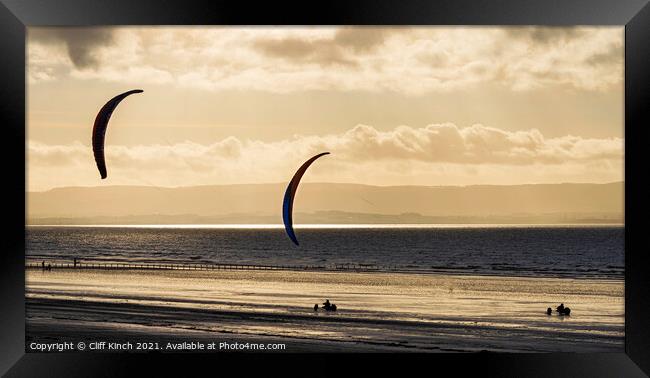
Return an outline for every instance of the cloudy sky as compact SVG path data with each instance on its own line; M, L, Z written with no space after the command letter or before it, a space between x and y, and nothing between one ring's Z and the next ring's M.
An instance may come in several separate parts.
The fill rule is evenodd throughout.
M28 117L27 188L35 192L55 187L118 184L176 186L243 183L287 182L301 163L321 150L333 152L313 166L303 180L314 182L349 182L380 185L453 185L623 181L623 28L449 28L219 27L201 28L173 27L119 28L29 28L28 33ZM145 91L124 100L112 116L107 135L108 180L101 181L94 162L89 138L98 109L114 95L136 87Z

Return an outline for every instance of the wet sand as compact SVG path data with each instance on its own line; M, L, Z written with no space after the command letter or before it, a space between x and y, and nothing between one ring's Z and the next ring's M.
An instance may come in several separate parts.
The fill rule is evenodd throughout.
M622 280L464 276L432 274L366 273L330 273L283 271L95 271L79 269L44 272L36 270L26 271L27 347L32 342L78 341L191 342L285 343L287 352L439 351L574 352L622 352L624 347L624 284ZM545 315L546 307L554 308L561 302L572 309L571 316ZM338 312L313 311L313 305L322 303L327 298L338 306Z

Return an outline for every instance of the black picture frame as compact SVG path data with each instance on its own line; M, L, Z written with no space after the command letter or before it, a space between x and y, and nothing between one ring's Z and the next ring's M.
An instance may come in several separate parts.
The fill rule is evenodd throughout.
M645 172L641 159L648 136L650 99L650 7L647 0L509 0L475 1L463 0L427 1L421 0L399 1L380 0L283 3L278 2L150 0L141 1L101 0L0 0L0 112L3 140L1 151L4 209L0 256L0 317L2 321L0 337L0 372L9 376L64 376L125 375L144 368L148 377L161 372L186 376L189 368L203 367L212 372L225 372L224 366L235 367L242 373L251 368L284 373L289 366L304 365L306 374L314 374L333 364L339 370L361 369L368 373L395 370L403 374L415 373L421 368L440 373L450 368L454 375L475 372L489 376L536 376L543 377L596 376L641 377L650 374L650 334L647 323L650 318L650 282L647 233L642 216L648 213L647 192L643 186ZM53 354L25 353L24 263L25 233L25 158L26 64L25 31L30 26L160 25L206 25L219 24L244 25L507 25L625 25L625 353L593 354L512 354L490 353L458 354L357 355L225 354L210 355L196 354L125 354L63 353ZM421 366L406 370L410 363Z

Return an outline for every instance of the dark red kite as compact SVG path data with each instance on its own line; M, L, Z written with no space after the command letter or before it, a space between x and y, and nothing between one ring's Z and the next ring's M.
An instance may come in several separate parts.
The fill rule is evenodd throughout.
M92 143L95 160L102 179L107 178L107 171L105 161L104 150L105 136L109 120L114 110L121 101L128 96L135 93L142 93L144 90L136 89L122 93L116 96L107 102L100 110L96 117L93 128L92 135Z

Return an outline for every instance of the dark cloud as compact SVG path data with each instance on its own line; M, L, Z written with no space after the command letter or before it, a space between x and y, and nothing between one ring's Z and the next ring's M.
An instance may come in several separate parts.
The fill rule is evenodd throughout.
M618 64L622 64L623 60L623 51L622 46L618 45L612 45L606 52L600 53L595 54L586 59L585 63L589 64L593 66L604 65Z
M576 27L511 27L505 29L508 36L518 39L530 40L530 42L542 44L551 44L578 38L583 37L586 32Z
M380 28L348 28L339 29L332 38L325 38L314 40L308 40L296 37L290 37L282 39L268 39L256 41L254 44L257 49L267 55L292 61L315 63L323 65L339 64L344 65L357 65L353 58L354 54L369 52L383 44L389 33L389 30Z
M30 28L28 32L29 34L29 41L50 44L64 44L71 60L77 68L96 68L100 63L95 55L95 50L99 47L110 45L114 42L114 33L113 29L101 28Z
M308 41L297 38L287 38L278 40L261 40L255 42L255 47L266 55L291 61L300 62L314 63L326 66L329 65L357 65L354 61L346 57L344 52L329 40L325 41Z
M358 52L364 52L369 51L383 44L389 33L389 29L381 28L361 27L363 28L343 28L337 31L332 42L342 47L349 47Z
M315 43L296 38L286 38L288 39L274 40L263 40L255 42L255 46L264 52L265 54L277 57L283 57L289 59L304 59L315 54L316 50L316 46Z

